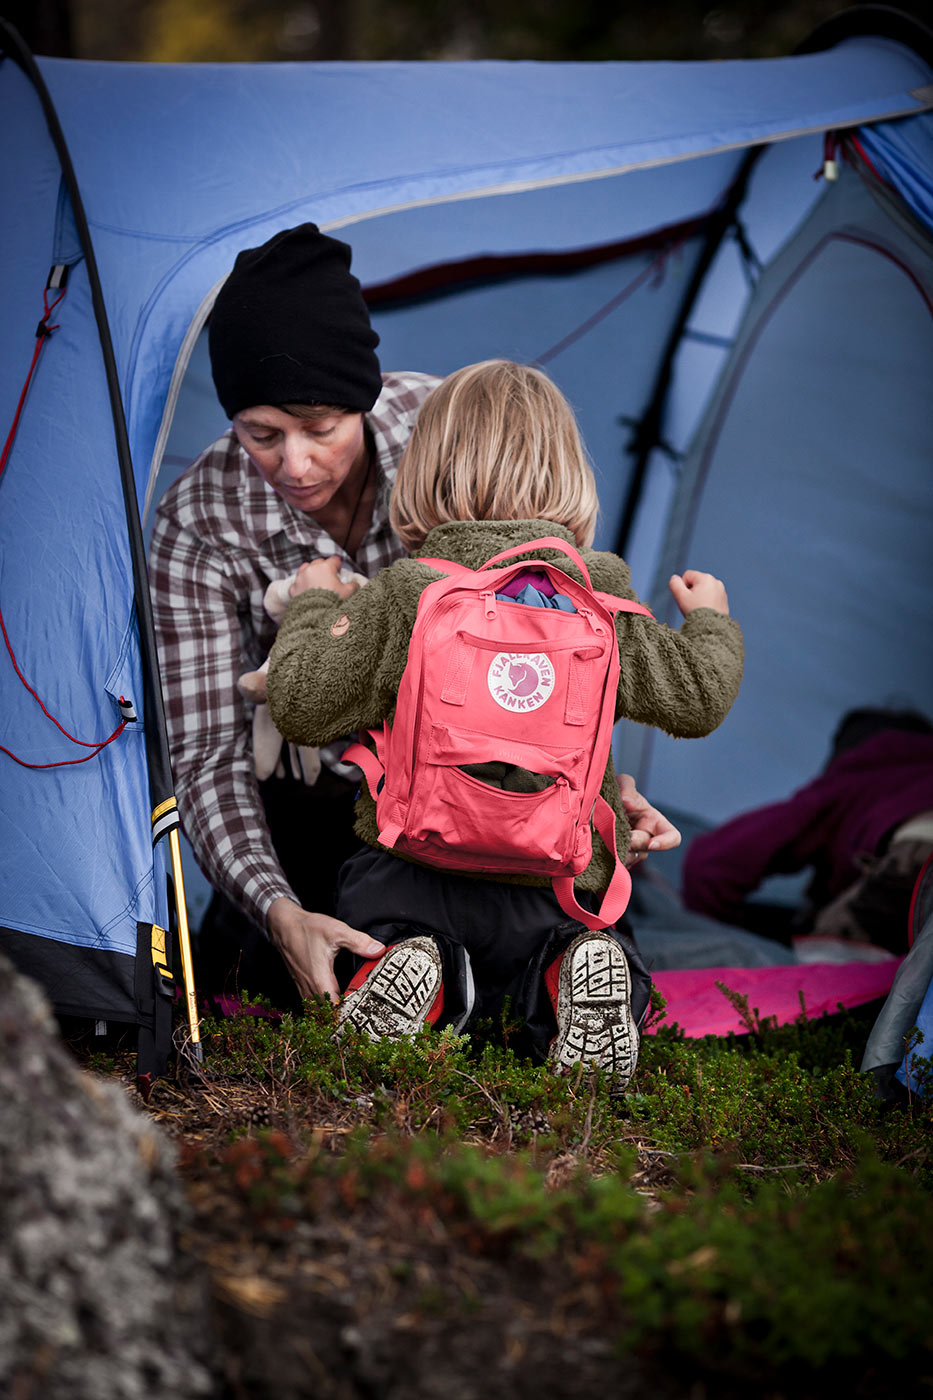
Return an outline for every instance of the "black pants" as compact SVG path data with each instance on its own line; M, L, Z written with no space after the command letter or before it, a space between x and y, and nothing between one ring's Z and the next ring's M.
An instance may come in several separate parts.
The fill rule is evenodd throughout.
M273 844L286 876L301 905L307 910L334 915L337 877L343 862L362 847L352 828L356 789L325 769L313 788L293 778L271 778L259 785ZM267 998L279 1009L300 1011L300 997L279 953L250 919L222 894L215 892L196 938L196 980L200 992L210 997L220 994L241 996L244 991Z
M507 1000L510 1018L521 1025L530 1050L543 1059L557 1029L544 978L546 968L584 928L562 911L551 888L510 884L461 876L417 865L365 846L342 866L337 894L337 917L388 946L421 933L433 937L441 950L445 998L443 1019L437 1025L457 1023L469 1012L468 1025L483 1019L498 1025ZM651 979L630 936L623 930L609 929L627 957L632 981L632 1013L639 1025L647 1009Z

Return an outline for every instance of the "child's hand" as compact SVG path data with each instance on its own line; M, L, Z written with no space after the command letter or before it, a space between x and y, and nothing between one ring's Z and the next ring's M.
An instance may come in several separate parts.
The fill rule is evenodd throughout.
M342 599L350 598L358 589L359 584L354 581L344 582L339 577L341 562L337 555L302 563L289 590L290 597L294 597L312 588L324 589L332 592Z
M707 607L727 615L729 614L728 598L723 583L710 574L694 570L687 570L681 575L673 575L669 582L669 588L678 607L685 617L696 608Z

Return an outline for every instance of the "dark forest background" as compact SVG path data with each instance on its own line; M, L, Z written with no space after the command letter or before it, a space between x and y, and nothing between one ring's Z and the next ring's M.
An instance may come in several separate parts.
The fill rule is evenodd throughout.
M742 0L717 6L709 0L665 0L658 4L611 4L604 0L0 0L0 15L15 25L35 53L90 59L158 61L216 61L480 59L576 60L637 59L708 60L781 56L792 52L821 22L853 6L841 0L775 0L772 4ZM929 26L933 21L933 0L909 0L894 7Z

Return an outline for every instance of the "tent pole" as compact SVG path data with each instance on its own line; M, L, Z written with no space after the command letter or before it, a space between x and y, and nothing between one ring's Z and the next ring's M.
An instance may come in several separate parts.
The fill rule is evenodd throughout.
M675 356L694 305L717 250L735 218L745 193L752 168L768 146L759 146L749 150L720 208L710 219L705 243L697 266L668 339L648 405L636 427L629 449L635 456L614 551L625 556L651 453L663 440L663 421ZM844 40L860 35L884 36L910 48L928 63L933 64L933 34L926 24L888 5L867 3L844 10L819 24L808 37L792 51L795 55L812 53L831 48Z
M171 853L186 996L194 1059L202 1058L181 863L178 854L177 828L179 823L171 769L145 555L128 434L113 345L93 243L74 168L54 104L34 57L15 28L0 18L0 49L16 62L36 90L59 161L84 258L106 378L125 509L142 668L146 750L152 812L153 848L164 835L172 835Z
M719 208L709 218L704 244L666 343L649 402L636 426L628 449L636 454L630 478L614 552L625 556L651 453L663 442L663 421L671 382L674 359L708 271L744 197L751 171L765 148L755 147L746 153L741 165Z
M190 1035L192 1057L198 1061L203 1060L195 986L181 856L177 825L169 833L169 843L176 908L178 934Z

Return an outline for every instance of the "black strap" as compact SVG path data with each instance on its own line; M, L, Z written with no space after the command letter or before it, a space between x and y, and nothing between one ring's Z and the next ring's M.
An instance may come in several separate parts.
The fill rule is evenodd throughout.
M137 1067L137 1086L147 1102L155 1079L164 1073L172 1047L172 1016L176 990L172 969L171 937L167 931L154 924L138 922L135 988L139 1025Z

